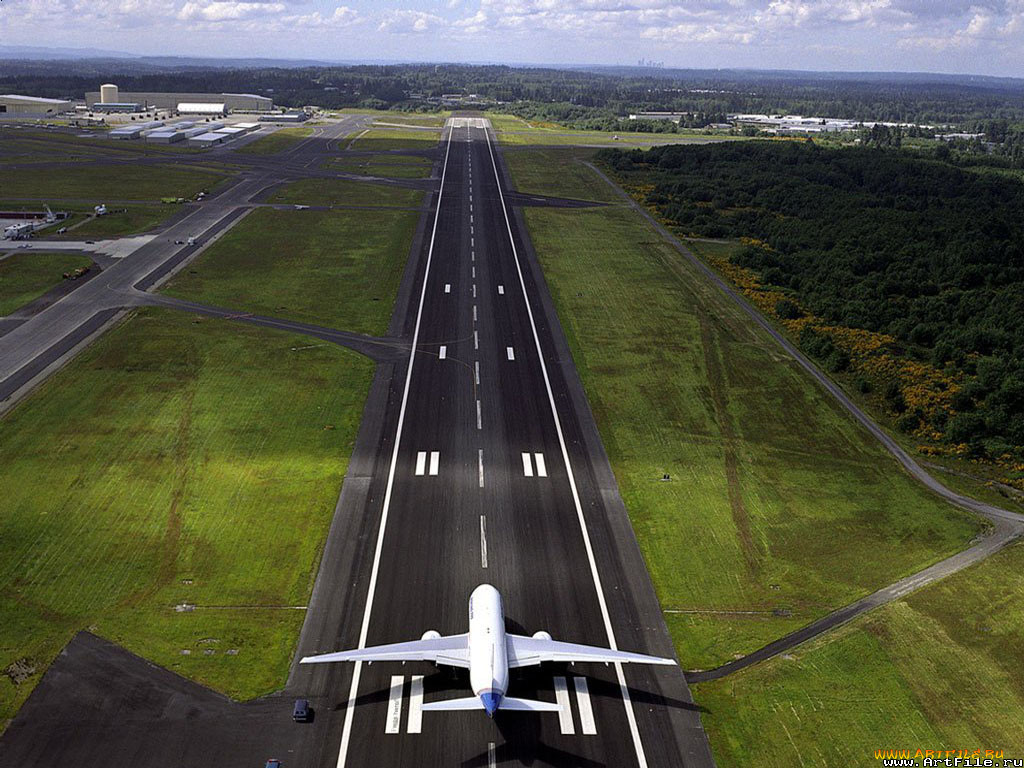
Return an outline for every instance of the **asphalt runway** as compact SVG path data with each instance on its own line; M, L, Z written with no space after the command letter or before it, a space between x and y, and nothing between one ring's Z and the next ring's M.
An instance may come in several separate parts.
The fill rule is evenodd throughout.
M440 202L413 277L405 334L415 340L411 363L397 366L391 379L379 445L365 492L366 505L349 535L361 541L361 551L351 553L348 601L335 628L303 635L301 654L356 647L364 631L366 645L414 639L430 628L445 634L466 631L468 593L482 581L495 585L504 595L510 631L529 633L543 629L560 639L671 656L673 651L650 582L574 374L565 344L518 219L503 202L504 178L493 139L483 128L456 128L446 148ZM422 685L425 701L469 694L467 675L427 664L299 667L289 687L307 692L323 719L314 763L323 765L419 765L609 765L707 766L714 764L682 674L675 668L626 668L622 671L601 665L550 666L514 673L509 695L556 700L555 685L567 686L570 716L500 713L492 723L480 712L418 713L412 684ZM323 568L346 567L325 557Z

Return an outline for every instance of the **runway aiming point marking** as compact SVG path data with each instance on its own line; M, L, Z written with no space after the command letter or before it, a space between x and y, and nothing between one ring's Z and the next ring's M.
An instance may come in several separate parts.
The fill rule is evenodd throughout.
M526 452L521 453L522 458L524 475L527 477L532 477L534 473L533 472L532 460L530 454Z
M415 476L423 476L425 472L426 456L426 451L421 451L417 453L415 472Z

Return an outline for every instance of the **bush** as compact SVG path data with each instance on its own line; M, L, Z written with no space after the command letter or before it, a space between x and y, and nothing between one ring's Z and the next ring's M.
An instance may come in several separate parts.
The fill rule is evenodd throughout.
M778 317L784 320L798 319L804 315L797 304L788 298L784 298L777 301L775 305L775 312Z

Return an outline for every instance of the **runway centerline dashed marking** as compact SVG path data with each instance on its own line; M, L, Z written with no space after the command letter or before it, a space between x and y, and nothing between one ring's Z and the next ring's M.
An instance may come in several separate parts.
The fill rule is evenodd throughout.
M479 344L478 333L475 329L474 332L474 349L477 350L479 349Z
M480 384L480 366L479 361L475 361L475 382L478 387Z
M575 676L574 679L574 686L576 691L577 703L579 710L582 734L586 735L595 735L597 732L591 700L588 688L586 677Z
M560 732L564 735L573 735L575 731L571 709L571 701L567 685L567 679L563 676L556 676L553 678L554 684L554 690L556 697L556 701L560 708L558 713Z
M428 472L430 476L438 476L439 460L439 451L432 451L430 454L430 461L429 468Z
M487 569L488 565L487 554L486 525L486 518L484 515L480 515L480 529L481 551L481 565L483 569Z
M439 349L439 360L445 360L447 355L447 346L441 345Z
M506 348L507 359L510 361L514 361L515 359L514 348L510 346Z
M444 292L448 295L451 291L451 285L450 283L446 283L444 287Z
M422 707L424 695L423 675L412 675L411 680L410 699L409 712L407 726L407 733L412 734L419 734L422 730Z
M498 285L498 294L500 295L504 295L505 291L504 289L504 285Z
M472 295L474 299L477 298L477 285L474 283L472 286Z
M483 456L483 449L478 449L478 475L479 487L482 488L484 487L484 479Z
M481 403L478 398L476 402L477 429L480 430L482 429L482 422Z
M396 734L400 732L400 728L402 701L404 682L404 676L392 676L389 695L389 702L387 710L387 717L385 725L385 732L389 734Z
M475 324L478 320L478 312L477 305L474 304L472 308L473 320Z
M496 746L494 742L488 742L488 762L489 768L496 768Z

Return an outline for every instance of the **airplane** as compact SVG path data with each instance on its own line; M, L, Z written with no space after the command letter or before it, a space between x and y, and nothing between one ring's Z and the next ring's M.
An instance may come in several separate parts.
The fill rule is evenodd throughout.
M591 646L555 641L545 630L526 636L506 633L501 594L490 584L481 584L472 591L469 602L469 632L460 635L441 636L437 631L429 630L418 640L304 657L301 664L358 661L431 661L437 664L469 669L474 696L427 703L422 706L423 711L484 710L491 719L497 710L513 711L556 712L561 709L557 703L506 697L510 669L550 662L638 663L664 665L676 665L676 660Z

